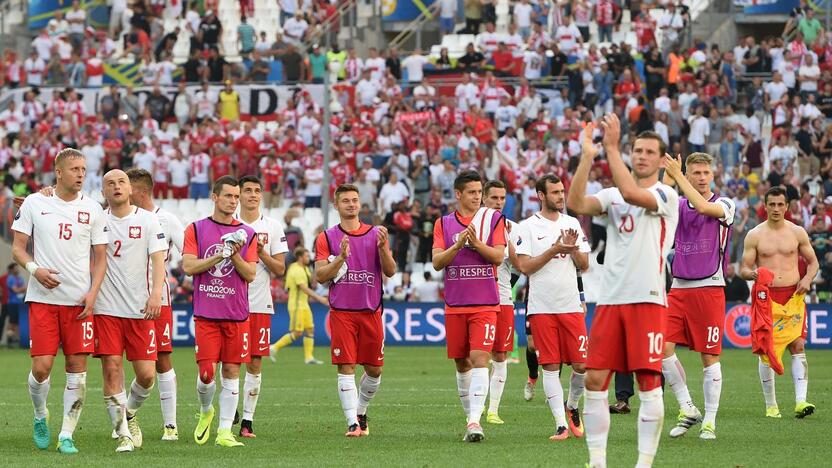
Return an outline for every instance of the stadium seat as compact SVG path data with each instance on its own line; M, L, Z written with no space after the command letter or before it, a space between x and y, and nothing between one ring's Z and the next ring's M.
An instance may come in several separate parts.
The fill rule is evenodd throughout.
M174 211L178 211L179 205L179 201L175 199L162 199L155 202L161 208L166 211L173 213Z
M179 210L182 212L194 211L196 207L196 201L190 198L179 200Z
M210 215L213 210L213 202L207 198L196 200L195 206L194 210L200 217Z

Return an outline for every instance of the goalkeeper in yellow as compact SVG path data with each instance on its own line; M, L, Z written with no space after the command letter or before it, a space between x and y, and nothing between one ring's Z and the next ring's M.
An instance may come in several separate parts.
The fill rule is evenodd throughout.
M289 332L284 335L270 347L270 358L275 363L277 353L280 349L291 344L303 335L304 360L306 364L324 364L313 357L314 343L314 325L312 313L309 303L309 297L329 307L328 299L314 292L315 283L314 277L309 266L311 259L309 251L302 247L297 247L293 253L297 260L288 267L285 280L285 287L288 292L288 310L290 318Z

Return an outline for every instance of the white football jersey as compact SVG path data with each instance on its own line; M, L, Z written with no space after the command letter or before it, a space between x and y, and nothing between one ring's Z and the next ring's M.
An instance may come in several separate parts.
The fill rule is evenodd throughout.
M577 271L570 254L560 254L549 260L541 269L529 276L529 284L527 314L554 314L583 312L577 280ZM515 240L515 250L517 255L536 257L541 255L558 241L562 230L575 229L578 233L577 245L580 253L589 253L591 248L578 220L571 216L561 213L556 221L552 221L536 213L519 224Z
M607 228L607 243L598 304L605 305L648 303L667 305L665 284L666 259L674 240L678 217L679 196L674 189L658 182L648 189L657 201L657 211L653 212L626 203L617 187L604 189L593 195L599 200L609 222Z
M33 240L33 259L40 267L53 269L59 272L53 275L60 281L60 285L52 289L45 288L32 275L29 279L25 301L56 305L75 305L88 293L91 286L91 246L108 243L105 215L100 204L82 193L73 201L67 202L55 196L49 197L37 193L27 197L16 215L12 226L13 230L30 236Z
M155 214L134 206L131 213L120 219L107 210L107 232L109 241L107 249L107 271L93 313L133 319L142 319L152 284L150 269L150 254L168 250L168 243L158 218Z
M179 219L169 212L157 207L154 211L160 223L162 231L165 235L166 240L168 244L168 248L165 263L167 269L167 264L171 257L170 252L171 247L175 247L177 251L181 254L183 250L184 238L184 231L185 229ZM162 304L166 306L170 304L170 294L169 281L167 281L163 293L163 297ZM152 267L150 276L152 279Z
M265 264L259 259L256 268L256 275L254 281L249 284L249 301L251 313L259 313L274 314L274 307L271 292L271 278L270 273ZM249 226L257 232L258 240L264 244L264 251L271 256L289 251L283 227L274 219L261 215L259 219Z
M511 275L512 267L509 260L509 253L508 244L516 239L515 229L519 225L505 218L506 225L511 227L511 232L506 231L506 240L507 244L505 248L505 255L502 264L497 267L498 289L500 296L500 305L513 305L512 296Z

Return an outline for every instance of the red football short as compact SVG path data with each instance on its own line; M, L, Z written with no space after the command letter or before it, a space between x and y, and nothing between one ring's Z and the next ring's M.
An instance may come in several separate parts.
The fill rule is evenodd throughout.
M471 351L480 351L491 352L495 342L498 308L495 306L493 311L488 311L460 314L445 314L446 341L448 358L457 359L468 358Z
M55 305L32 302L29 306L30 344L30 356L50 355L56 356L59 344L63 348L64 355L87 354L94 352L94 327L92 315L82 320L76 318L83 310L84 306L75 306Z
M163 198L161 199L167 198L169 189L168 183L164 182L154 182L153 191L153 197L158 199L159 198Z
M665 341L681 345L686 345L692 350L697 352L715 355L721 354L721 346L725 316L725 297L723 288L717 286L697 288L673 288L668 295L668 317Z
M661 362L663 357L664 335L667 319L667 308L659 304L647 303L637 304L605 305L597 306L590 332L587 367L591 369L606 369L618 372L634 372L638 370L649 370L661 373ZM537 340L537 330L535 330L535 340Z
M142 360L157 361L157 338L154 320L132 319L99 314L95 314L94 319L96 332L95 347L95 356L113 355L118 356L126 355L128 361L137 361Z
M250 328L248 319L244 321L218 321L195 318L195 353L197 362L204 360L212 362L235 363L245 363L250 362Z
M331 310L329 316L331 335L331 358L333 364L356 364L376 366L382 366L384 357L384 330L381 310L372 313L368 312L347 312Z
M538 353L538 362L542 365L568 363L566 364L587 363L587 336L584 313L576 313L550 314L533 314L528 316L534 331L535 347Z
M270 335L272 314L252 313L249 316L250 335L254 343L252 350L252 356L269 356L271 340Z
M173 328L172 307L163 305L161 309L159 317L154 321L155 323L156 336L158 341L157 351L161 353L163 352L168 353L172 352L172 332Z
M514 309L513 305L500 305L500 310L497 315L495 339L492 349L493 352L511 352L514 348Z

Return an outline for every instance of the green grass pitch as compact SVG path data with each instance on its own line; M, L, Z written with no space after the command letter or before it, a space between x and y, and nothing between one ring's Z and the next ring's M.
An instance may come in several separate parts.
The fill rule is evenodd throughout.
M87 400L75 438L81 454L64 457L53 450L37 451L31 439L32 410L25 383L30 361L25 351L0 352L0 368L5 376L0 382L0 461L5 466L116 466L155 467L218 466L222 463L237 462L244 466L497 466L583 466L587 459L585 440L572 438L559 443L547 440L555 428L539 382L535 400L526 403L521 396L527 372L525 364L511 365L500 412L505 426L484 425L486 439L483 443L467 445L461 441L465 425L456 391L453 365L441 347L387 347L386 364L381 387L369 410L371 434L368 438L348 440L344 438L345 424L338 400L334 367L303 365L299 346L281 351L277 365L265 361L263 387L254 425L258 438L235 450L213 446L216 418L209 443L198 447L192 439L197 403L195 388L196 369L191 348L178 348L174 353L179 389L179 442L161 442L161 418L156 388L138 415L144 432L144 447L133 454L116 454L109 421L102 397L100 363L90 358ZM728 350L723 356L724 385L717 425L718 440L711 442L699 441L697 429L680 439L671 440L666 434L674 422L678 407L672 395L665 394L666 419L655 467L803 467L828 466L832 457L830 409L832 405L832 351L807 351L810 373L809 400L817 405L817 413L802 421L793 418L793 387L789 373L776 379L783 420L764 419L764 406L757 374L756 358L748 351ZM609 467L634 466L636 459L636 409L629 415L612 415L608 452ZM64 379L62 358L57 359L49 401L53 445L60 427ZM694 401L702 408L701 365L697 354L681 351ZM327 350L319 347L316 354L325 358Z

